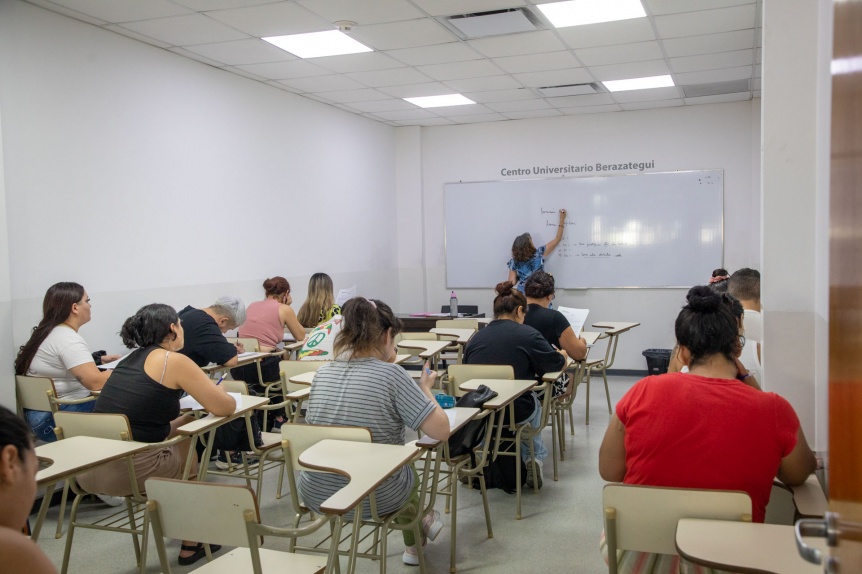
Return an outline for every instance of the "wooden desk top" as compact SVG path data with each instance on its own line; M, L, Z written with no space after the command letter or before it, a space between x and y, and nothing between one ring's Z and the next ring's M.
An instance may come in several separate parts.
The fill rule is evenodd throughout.
M249 364L271 356L278 356L282 354L282 351L270 352L254 352L244 353L245 356L239 357L238 360L237 365L228 368L233 368ZM217 371L229 369L223 365L209 365L202 367L202 370L208 374Z
M497 392L498 396L485 402L483 408L489 410L499 410L503 408L536 385L536 381L530 380L477 379L472 379L461 384L459 388L463 390L474 390L483 384L489 388Z
M188 423L178 428L177 433L185 435L194 435L209 430L237 417L243 415L247 412L268 403L269 399L266 397L260 397L248 395L240 395L240 399L237 403L235 411L233 415L225 416L218 416L211 414Z
M289 383L304 385L311 385L314 377L318 371L307 371L307 372L296 374L288 378Z
M438 328L434 327L429 331L438 335L457 337L456 338L455 342L462 345L466 344L476 331L473 329L447 328Z
M597 339L602 333L600 332L589 332L585 331L581 332L579 336L585 339L588 347L594 345Z
M62 479L70 477L100 465L147 449L150 445L146 443L82 436L77 436L35 447L35 453L41 462L52 463L37 473L36 480L39 485L55 482Z
M305 341L296 341L292 339L289 341L285 341L284 350L289 351L298 350L296 349L301 349Z
M325 439L309 448L299 456L300 463L308 468L335 473L348 477L350 481L347 485L321 504L321 512L342 515L348 512L356 506L388 477L410 461L420 451L419 447Z
M397 343L397 347L416 349L425 349L419 353L420 358L427 359L432 358L436 355L440 354L445 348L451 344L451 341L417 340L404 339Z
M570 358L567 358L565 365L562 370L551 372L545 373L541 379L546 382L551 382L555 381L560 378L567 369L573 365L576 361Z
M449 409L444 410L449 418L450 430L453 434L464 426L468 422L474 418L481 410L474 407L454 407ZM437 447L442 441L434 439L426 435L414 443L423 448L432 449Z
M787 487L792 491L794 503L799 514L805 517L823 517L825 513L829 510L828 501L818 480L815 475L811 475L802 485Z
M691 562L723 570L736 571L741 570L777 574L822 574L822 567L805 561L799 554L796 547L794 527L790 526L755 523L697 519L681 519L676 530L676 546L680 555ZM805 542L822 550L826 548L825 539L808 538Z
M641 324L637 322L599 322L591 324L594 328L604 328L608 334L620 334Z

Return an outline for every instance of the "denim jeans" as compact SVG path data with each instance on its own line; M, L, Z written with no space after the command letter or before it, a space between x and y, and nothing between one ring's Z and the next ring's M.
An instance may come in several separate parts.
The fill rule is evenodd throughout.
M56 436L54 433L55 422L51 412L23 409L25 419L30 426L35 436L36 440L40 440L44 442L53 442L57 440ZM95 401L78 404L59 405L60 410L71 412L93 412L95 405Z
M540 432L533 437L532 442L535 454L535 461L542 461L546 458L548 453L544 445L541 432ZM517 421L529 423L533 429L538 428L541 422L542 413L540 404L537 397L533 394L535 409L530 417L523 421ZM521 458L526 464L530 459L529 442L521 442Z

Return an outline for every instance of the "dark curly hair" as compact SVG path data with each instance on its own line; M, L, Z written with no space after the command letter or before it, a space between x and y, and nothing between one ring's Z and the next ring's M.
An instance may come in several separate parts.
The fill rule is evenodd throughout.
M498 284L495 288L497 295L494 300L493 307L494 317L497 318L502 315L508 315L514 313L519 306L526 310L527 303L526 298L522 293L513 287L511 283L506 281Z
M675 334L679 345L684 346L692 353L691 365L698 365L713 355L720 353L730 361L734 361L740 350L738 321L732 309L732 301L706 286L695 286L688 292L687 303L680 312L675 323Z
M537 250L533 243L530 233L525 233L516 237L512 246L512 258L517 262L522 262L530 260L535 254Z
M555 293L555 281L552 275L542 270L539 270L529 275L525 282L524 292L528 298L541 299Z

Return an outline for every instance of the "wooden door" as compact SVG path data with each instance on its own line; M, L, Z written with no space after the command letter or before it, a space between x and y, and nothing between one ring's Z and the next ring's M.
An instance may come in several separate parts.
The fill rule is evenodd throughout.
M834 50L833 54L830 219L830 307L829 400L829 490L831 511L838 513L839 545L832 549L831 561L826 570L843 573L862 572L862 482L862 0L834 3Z

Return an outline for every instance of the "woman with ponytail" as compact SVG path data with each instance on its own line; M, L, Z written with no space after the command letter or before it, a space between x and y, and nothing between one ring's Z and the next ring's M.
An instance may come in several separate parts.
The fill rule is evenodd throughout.
M815 468L815 458L807 443L796 414L788 402L776 394L759 391L739 381L737 359L742 348L737 318L725 297L706 286L697 286L688 291L687 302L676 319L675 328L680 360L690 371L648 377L636 383L617 404L600 449L599 470L604 480L654 486L747 491L752 501L752 514L755 522L763 522L774 476L789 485L802 484Z
M388 305L381 301L355 297L344 304L342 329L335 339L334 350L336 357L333 362L320 368L314 377L307 408L306 421L311 424L359 426L371 429L373 443L405 445L405 426L438 440L446 440L450 434L448 418L430 393L437 375L426 364L418 384L400 367L394 364L395 354L394 337L401 331L401 324ZM378 513L383 514L391 513L409 504L418 505L418 481L412 467L403 467L401 471L385 480L375 491ZM347 484L349 479L334 474L301 472L298 487L304 503L315 512L319 512L320 504ZM429 539L434 540L442 527L438 512L434 511L423 518L423 530ZM415 566L418 562L413 533L405 530L403 536L406 548L401 560ZM367 500L362 507L363 517L370 518L370 509Z
M73 282L63 282L50 286L43 300L43 318L33 331L29 340L21 347L15 362L15 374L52 378L59 399L81 399L89 397L91 391L101 390L111 371L99 371L87 344L78 332L80 327L91 320L91 306L89 297L81 285ZM25 410L24 415L37 439L47 442L55 441L53 417L50 412ZM94 406L93 401L79 404L61 405L60 410L91 412ZM119 355L105 355L100 358L100 362L108 363L117 359Z
M215 385L192 360L179 352L184 343L184 332L176 311L167 304L151 304L143 307L123 324L120 334L125 345L133 350L113 371L96 402L95 413L123 414L127 417L132 433L132 440L149 443L161 442L176 435L178 427L193 420L180 414L179 399L185 391L199 402L207 412L217 416L226 416L234 413L236 406L234 399L225 392L224 387ZM169 447L145 451L133 457L138 486L143 492L146 479L150 477L181 479L190 444L187 440ZM120 460L79 476L78 483L89 492L117 496L127 496L131 494L126 460ZM191 565L205 555L203 545L184 541L179 558L179 565ZM196 467L190 474L196 477Z
M534 328L523 324L527 307L527 298L509 282L501 282L495 288L497 295L493 304L494 320L474 335L467 344L464 355L464 364L479 364L512 365L515 379L531 379L540 380L545 373L562 370L566 362L566 352L557 350ZM527 485L532 488L535 483L540 489L542 485L542 462L548 455L540 433L533 438L533 450L535 454L535 468L531 461L529 444L523 444L521 450L522 461L527 465ZM528 422L536 429L541 419L541 406L534 392L529 392L514 401L516 423Z

